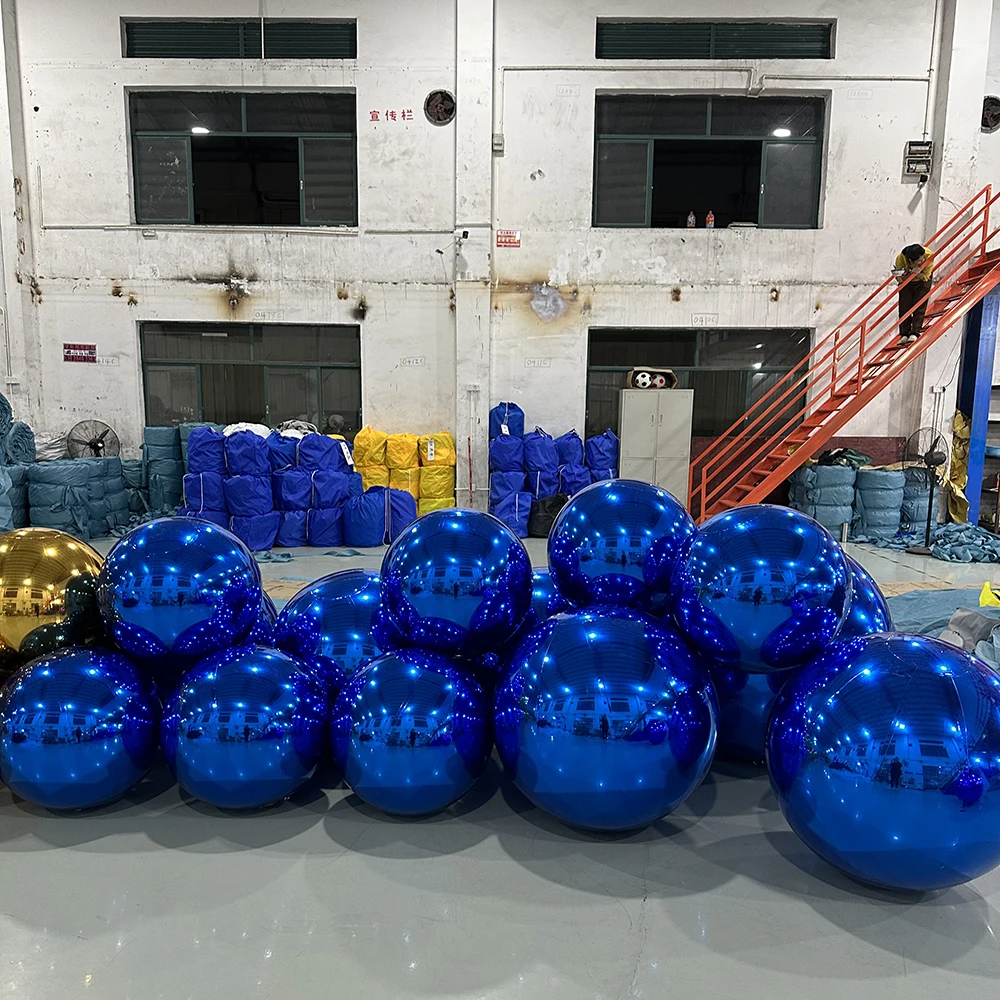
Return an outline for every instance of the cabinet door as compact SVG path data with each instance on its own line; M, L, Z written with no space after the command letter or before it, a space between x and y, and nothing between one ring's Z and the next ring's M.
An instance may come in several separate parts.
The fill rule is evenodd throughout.
M693 390L664 390L658 392L659 402L657 421L657 439L655 477L654 482L669 492L683 504L687 503L693 407Z
M620 475L629 478L648 479L655 470L653 465L656 452L658 429L658 390L623 390L620 394Z

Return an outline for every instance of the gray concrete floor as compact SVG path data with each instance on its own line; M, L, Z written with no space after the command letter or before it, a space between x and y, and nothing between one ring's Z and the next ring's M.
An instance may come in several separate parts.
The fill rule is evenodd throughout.
M0 794L0 937L3 941L0 990L26 1000L82 998L363 998L369 1000L472 998L568 1000L711 997L900 1000L995 997L1000 976L1000 871L939 895L903 898L860 888L821 862L788 830L762 772L719 765L683 807L653 827L628 837L589 836L562 826L533 807L506 782L495 764L465 801L442 816L402 823L366 808L329 775L279 807L252 815L226 815L184 797L161 768L122 803L89 814L55 815ZM976 587L999 571L991 566L962 566L853 546L851 550L885 587ZM262 565L270 589L288 589L342 567L379 565L380 550L345 559L301 549L291 562ZM544 565L544 542L528 542L535 565Z

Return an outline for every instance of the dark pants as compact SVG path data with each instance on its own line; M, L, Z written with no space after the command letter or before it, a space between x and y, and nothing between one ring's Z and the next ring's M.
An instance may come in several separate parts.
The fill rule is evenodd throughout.
M899 333L901 337L920 335L926 309L926 303L921 304L910 316L904 319L904 315L920 300L926 296L931 288L931 281L926 281L913 280L900 287L898 295L899 301L899 315L901 319Z

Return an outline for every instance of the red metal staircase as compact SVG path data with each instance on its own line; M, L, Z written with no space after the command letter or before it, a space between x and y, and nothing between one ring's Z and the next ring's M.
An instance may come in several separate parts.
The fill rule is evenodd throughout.
M690 472L690 508L697 521L734 506L761 502L831 439L846 423L871 401L1000 282L1000 251L986 249L1000 228L990 230L990 210L998 198L987 185L963 207L925 244L935 253L934 285L923 301L927 307L922 335L914 344L900 344L896 279L890 276L805 358L801 366L781 378L744 416L694 459Z

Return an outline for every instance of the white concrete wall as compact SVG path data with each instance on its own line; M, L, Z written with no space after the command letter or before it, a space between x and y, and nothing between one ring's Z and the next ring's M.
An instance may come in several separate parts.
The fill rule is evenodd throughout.
M810 327L819 342L886 274L896 250L933 230L943 189L951 200L980 181L1000 180L1000 135L987 136L978 168L967 162L980 137L968 134L986 78L991 0L949 0L957 60L933 83L949 114L937 116L935 139L953 151L924 191L901 179L903 144L923 134L936 0L911 0L905 12L866 0L758 0L740 16L837 19L835 60L693 66L678 62L637 68L597 62L594 56L595 19L610 12L601 0L541 5L532 0L497 0L492 31L482 25L494 5L484 0L118 0L2 0L7 34L16 11L16 51L23 101L9 138L26 196L17 201L0 182L0 234L4 236L6 288L11 335L15 405L40 430L63 430L83 415L108 419L133 449L141 438L142 410L137 328L142 320L350 322L361 297L368 305L362 336L365 421L388 430L449 428L474 439L476 487L485 488L485 410L498 399L513 399L553 434L584 423L587 333L589 326L691 326L693 313L717 313L721 327ZM148 240L132 222L125 90L146 87L261 89L357 88L359 124L359 227L356 231L162 227ZM591 228L594 92L611 90L743 94L749 85L765 94L808 94L828 97L821 229L807 231L604 230ZM141 61L121 58L120 16L262 16L358 18L359 58L356 63ZM905 434L933 403L930 387L947 381L958 341L956 332L851 424L849 434ZM424 96L436 86L458 90L460 113L456 126L435 129L419 113ZM530 308L532 285L558 285L566 311L547 324ZM94 342L118 367L63 364L63 341ZM725 0L676 0L668 16L732 17L733 5ZM253 274L250 297L233 314L220 278L233 272ZM370 124L368 110L405 106L418 110L412 123ZM621 0L614 15L664 17L660 0ZM521 230L521 250L493 249L490 226ZM449 249L456 226L471 233L457 260ZM489 131L504 133L505 156L489 156ZM24 211L21 223L9 227L7 203ZM423 367L399 367L400 357L425 357ZM1000 65L995 25L991 74Z

